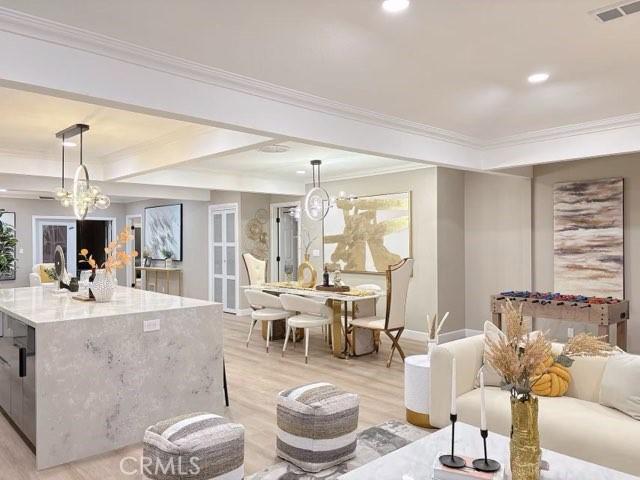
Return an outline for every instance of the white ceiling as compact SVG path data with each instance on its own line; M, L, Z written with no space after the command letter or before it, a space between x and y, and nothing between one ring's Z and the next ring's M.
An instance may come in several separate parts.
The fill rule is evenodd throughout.
M321 180L327 180L349 178L388 173L426 167L424 165L382 157L345 151L324 147L289 141L277 144L289 147L288 151L280 153L269 153L255 149L231 154L220 157L206 158L190 162L185 168L213 173L224 173L232 171L244 175L250 175L266 178L277 178L295 182L311 183L312 175L311 160L318 159L322 161L321 170ZM304 170L304 174L297 173Z
M83 148L86 161L100 161L101 157L157 139L182 129L189 128L192 124L163 118L30 92L0 87L0 150L22 152L40 156L44 159L59 159L61 152L60 140L55 137L55 133L73 124L80 123L89 124L90 129L83 137ZM78 160L77 148L68 148L67 153L70 159ZM79 145L79 137L69 139Z
M382 12L379 0L209 0L205 1L99 0L42 2L37 0L0 0L0 5L109 36L228 71L394 117L438 127L484 140L640 112L640 63L636 46L640 40L640 13L605 24L598 23L586 12L610 3L606 0L413 0L410 9L394 16ZM548 71L552 79L544 85L531 86L525 81L529 73Z

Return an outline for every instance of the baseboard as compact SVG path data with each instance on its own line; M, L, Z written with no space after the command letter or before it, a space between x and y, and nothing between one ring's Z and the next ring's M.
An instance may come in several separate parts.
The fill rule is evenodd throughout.
M439 343L445 343L460 339L482 334L482 331L471 329L460 329L454 331L442 333L439 337ZM405 329L402 338L414 340L426 343L427 341L427 336L426 332Z

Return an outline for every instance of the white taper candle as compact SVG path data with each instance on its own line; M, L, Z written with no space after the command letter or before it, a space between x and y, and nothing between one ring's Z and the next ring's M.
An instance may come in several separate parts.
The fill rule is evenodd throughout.
M456 360L454 356L452 363L452 368L451 391L451 415L457 415L456 398Z
M486 415L485 398L485 394L484 373L482 369L480 372L480 378L481 400L481 417L480 421L481 425L481 430L487 430Z

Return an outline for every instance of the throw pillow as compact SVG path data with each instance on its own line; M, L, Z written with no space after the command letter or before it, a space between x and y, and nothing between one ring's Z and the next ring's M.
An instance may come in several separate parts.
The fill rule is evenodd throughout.
M484 379L485 386L500 386L503 382L503 378L487 361L488 345L486 341L487 337L493 341L496 341L506 336L496 325L489 321L486 321L484 325L484 336L485 340L484 345L483 363Z
M600 404L617 409L637 420L640 420L640 355L624 354L614 355L608 358L604 371L600 388Z
M54 264L48 264L50 263L46 264L41 264L39 267L39 274L41 282L42 283L50 283L54 281L54 278L53 278L49 275L48 270L54 268Z
M568 369L555 361L554 357L551 354L536 373L536 377L531 379L533 383L532 390L536 395L543 396L556 397L565 395L571 381L571 376Z

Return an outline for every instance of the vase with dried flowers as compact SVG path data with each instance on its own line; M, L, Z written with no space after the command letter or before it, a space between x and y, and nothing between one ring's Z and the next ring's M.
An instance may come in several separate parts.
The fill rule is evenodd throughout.
M541 332L529 333L529 328L522 315L522 305L518 308L509 299L503 308L503 314L506 321L506 334L495 339L487 338L487 361L503 378L503 388L511 393L512 428L510 448L510 460L513 480L536 480L540 478L540 451L538 424L538 400L531 389L548 373L549 356L553 357L551 342L548 338L548 334ZM555 361L569 367L573 361L572 357L583 356L600 356L609 354L613 349L603 338L584 333L576 336L569 340L560 354L555 357Z
M99 266L93 257L86 248L80 249L81 263L87 263L91 268L95 275L90 284L90 293L97 302L107 302L111 300L115 291L116 283L113 277L117 269L122 268L131 263L132 259L138 256L138 252L134 250L130 253L125 252L126 244L133 238L130 233L130 227L126 226L117 236L117 240L111 241L105 249L106 259L104 263Z
M427 353L431 353L434 347L438 344L439 334L443 326L449 315L449 312L446 312L442 319L438 322L438 313L434 314L432 318L428 313L427 316Z

